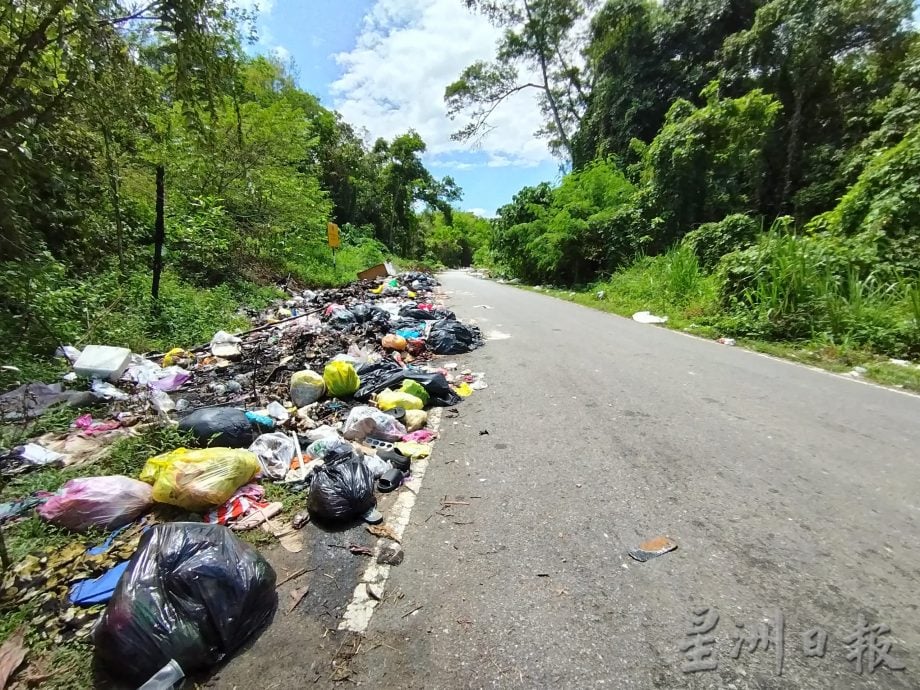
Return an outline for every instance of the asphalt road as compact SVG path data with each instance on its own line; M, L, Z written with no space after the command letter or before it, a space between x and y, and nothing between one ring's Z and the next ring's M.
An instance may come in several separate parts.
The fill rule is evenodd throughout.
M457 361L487 375L488 387L460 405L460 418L447 418L404 537L406 560L391 572L385 596L350 664L350 683L388 688L551 687L920 688L920 467L920 398L863 384L455 272L442 277L451 305L462 319L475 318L486 333L508 335ZM705 607L720 613L712 647L716 670L683 673L682 643L691 641L692 610ZM891 627L877 638L891 665L905 664L906 670L892 671L883 663L870 675L870 651L862 651L863 675L858 674L845 641L863 616L867 630L880 623ZM657 534L676 539L679 549L643 564L629 558L626 551ZM828 634L824 656L805 656L802 634L817 627ZM761 623L767 621L771 648L749 651ZM783 615L782 675L778 675L777 613ZM752 639L732 658L739 631Z

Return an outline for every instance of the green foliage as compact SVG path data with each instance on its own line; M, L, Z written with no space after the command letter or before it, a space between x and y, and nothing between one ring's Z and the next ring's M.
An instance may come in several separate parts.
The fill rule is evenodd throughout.
M698 224L718 221L729 214L756 210L766 174L764 152L772 126L781 108L772 97L757 90L736 99L720 98L718 94L719 84L713 81L701 94L708 101L704 107L696 108L687 101L679 100L672 105L662 129L645 152L644 161L642 203L650 216L660 218L653 243L653 248L660 249L668 246Z
M500 208L495 225L494 252L499 263L509 266L514 273L527 280L565 284L590 281L598 271L610 269L625 257L633 254L638 246L630 203L634 193L633 186L611 161L597 161L583 170L566 176L555 191L545 185L522 190L510 205Z
M863 346L894 356L911 356L920 352L920 326L914 302L918 281L901 276L892 268L878 263L877 246L864 235L847 238L824 233L802 236L786 233L773 232L763 235L754 247L725 256L719 267L720 297L728 316L723 325L731 332L759 338L805 340L821 337L838 344Z
M716 266L723 255L745 248L754 242L758 233L761 229L761 223L756 219L743 214L732 214L717 222L706 223L691 231L685 235L682 242L692 250L698 258L701 266L706 270L710 270Z
M849 236L861 236L865 242L875 242L879 259L894 267L915 275L920 274L920 126L914 126L900 142L877 155L867 166L856 182L841 199L835 209L814 219L808 226L813 231L825 230L831 233Z
M99 342L128 347L136 352L159 351L177 346L192 347L208 341L216 330L243 327L248 321L236 313L241 302L260 308L278 294L275 290L258 288L241 280L204 290L187 283L170 270L164 273L160 299L156 309L150 296L150 277L140 272L125 276L113 269L83 278L67 275L64 265L47 255L36 260L0 263L0 289L10 298L0 311L0 333L19 333L17 338L7 337L0 340L0 360L20 366L26 379L42 377L53 365L50 356L60 343L71 343L78 346Z
M478 253L481 261L488 256L491 242L492 230L490 222L469 212L453 210L449 221L442 212L428 212L421 217L421 229L424 235L427 252L438 264L449 267L470 266Z

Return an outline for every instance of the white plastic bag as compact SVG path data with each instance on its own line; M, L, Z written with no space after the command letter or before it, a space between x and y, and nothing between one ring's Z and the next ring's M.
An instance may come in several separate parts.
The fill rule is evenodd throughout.
M343 430L344 437L349 440L363 441L367 436L389 441L399 440L406 432L405 427L392 416L385 413L376 408L368 406L357 406L350 411Z
M256 454L261 465L263 474L275 479L283 479L286 474L295 455L295 447L292 438L281 432L261 434L247 449Z

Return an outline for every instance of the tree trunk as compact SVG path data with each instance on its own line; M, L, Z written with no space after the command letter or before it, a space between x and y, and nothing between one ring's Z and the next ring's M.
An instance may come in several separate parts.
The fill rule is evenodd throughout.
M573 159L573 151L571 143L564 129L559 112L559 109L550 87L547 62L547 53L549 49L545 43L545 39L541 34L539 42L538 59L540 65L542 78L542 87L545 93L559 137L568 154L569 164ZM525 1L524 6L529 21L533 20L529 3Z
M801 87L795 87L794 92L794 108L791 120L787 148L783 188L779 206L784 211L790 210L793 179L793 169L798 158L801 136L802 117L804 102L804 95Z
M156 166L156 210L152 288L152 298L158 301L160 281L162 269L162 257L165 240L165 166L161 163Z
M124 274L123 223L120 205L120 174L111 151L111 133L108 126L103 123L104 147L111 199L115 219L119 274Z

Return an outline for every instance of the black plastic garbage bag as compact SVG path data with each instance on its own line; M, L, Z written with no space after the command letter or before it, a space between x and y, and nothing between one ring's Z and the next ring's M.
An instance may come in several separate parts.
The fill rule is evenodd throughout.
M225 526L202 523L173 522L158 525L147 531L118 584L94 632L95 656L100 668L118 680L137 688L170 661L175 659L187 675L207 670L234 653L264 626L273 615L277 601L275 591L276 573L255 549L240 540Z
M374 476L361 457L351 451L328 456L325 463L314 472L308 499L308 508L311 514L323 520L332 521L344 521L361 516L376 505L374 494Z
M435 322L432 326L427 339L427 348L435 354L460 354L468 352L482 345L482 338L478 327L466 325L456 320L445 319Z
M334 328L341 330L345 330L358 323L358 319L352 311L343 307L340 307L333 310L329 318L329 324Z
M455 314L449 310L440 308L429 310L420 309L415 305L406 305L399 310L399 317L416 319L426 321L445 319L456 319Z
M228 407L206 407L194 411L182 418L179 422L179 429L185 431L191 431L200 444L204 446L238 448L248 447L253 442L253 433L250 421L242 410Z
M360 304L349 307L358 324L368 323L372 323L380 325L385 325L389 324L390 318L390 314L381 308L372 305L364 304Z
M400 317L392 322L390 325L390 331L395 332L401 330L414 330L424 334L426 326L423 320L405 317Z
M462 398L451 389L446 378L441 373L429 373L410 368L404 369L391 360L385 360L380 362L364 365L357 371L362 385L353 397L362 401L369 399L372 395L386 388L396 388L405 379L410 379L420 383L429 395L429 405L442 407L455 405L461 402Z

